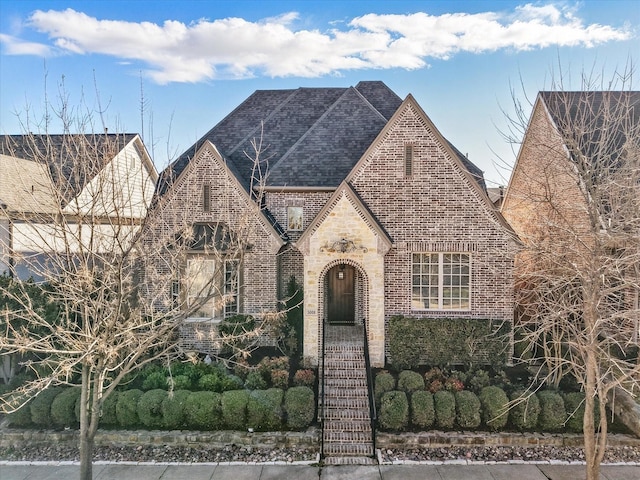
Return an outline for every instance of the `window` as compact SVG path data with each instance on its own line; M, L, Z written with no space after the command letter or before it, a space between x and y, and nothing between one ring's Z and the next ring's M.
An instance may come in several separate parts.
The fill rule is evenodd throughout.
M291 207L287 207L287 216L288 230L293 231L301 231L303 228L303 207Z
M238 277L239 273L239 262L236 260L228 260L225 262L224 283L224 316L226 317L235 315L239 313L239 303L238 299L239 295L239 281Z
M239 309L239 260L228 260L224 262L224 271L219 271L218 266L221 262L211 258L203 257L193 257L188 260L185 274L188 308L197 308L191 313L190 318L195 319L213 319L220 320L220 318L238 314Z
M412 258L412 308L418 310L468 310L470 306L470 255L460 253L413 253Z
M413 145L405 145L404 168L405 166L405 176L408 177L412 175L413 171Z
M207 184L203 185L203 211L206 212L210 212L211 210L211 186Z

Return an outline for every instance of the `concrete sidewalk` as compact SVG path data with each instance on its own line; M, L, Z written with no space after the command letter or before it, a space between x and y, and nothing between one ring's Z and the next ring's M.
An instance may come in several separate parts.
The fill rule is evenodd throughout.
M328 480L578 480L584 477L584 465L526 464L518 465L391 465L369 466L326 466L322 468L308 465L238 465L194 464L190 465L114 464L95 464L94 469L94 480L308 480L321 478ZM73 480L78 478L78 466L65 464L21 464L15 463L0 464L0 480L45 480L56 479ZM602 466L601 480L640 480L640 466Z

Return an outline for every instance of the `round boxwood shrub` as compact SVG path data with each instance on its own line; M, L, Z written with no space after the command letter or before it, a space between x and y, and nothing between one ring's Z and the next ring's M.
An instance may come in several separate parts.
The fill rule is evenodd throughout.
M414 426L425 429L430 428L433 424L435 420L434 401L433 394L427 391L416 391L411 394L411 422Z
M455 398L453 393L445 390L440 390L434 394L434 404L435 418L437 427L444 429L449 429L453 428L456 416L455 411Z
M51 416L54 426L61 427L77 428L78 424L76 417L76 404L80 401L81 389L78 387L66 388L59 394L56 396L51 405Z
M584 413L586 405L584 392L572 392L564 395L563 397L566 413L568 417L566 421L566 427L569 431L579 433L583 432ZM600 418L599 403L597 398L594 405L594 423L597 428Z
M137 411L138 401L144 393L138 389L133 389L119 393L116 405L116 412L117 422L120 427L127 428L137 426L140 422Z
M221 402L222 396L219 392L202 391L200 392L194 392L186 398L184 403L185 413L185 420L188 427L193 429L210 431L222 429L224 425L223 423Z
M116 411L117 403L120 392L116 391L112 391L110 395L103 400L102 410L99 422L101 426L114 426L118 424ZM76 405L77 406L76 410L79 418L79 406L80 402L78 401Z
M190 377L186 375L176 375L169 378L168 382L174 391L185 390L192 390L192 382Z
M16 411L8 415L9 422L12 427L27 427L32 425L30 406L30 403L26 403Z
M405 370L400 373L398 379L398 389L407 393L411 393L420 390L424 390L425 384L422 375L416 372L409 370Z
M249 392L245 390L232 390L230 391L223 392L221 401L223 418L227 428L235 430L245 430L247 427L247 423L246 419L247 415L247 405L249 397Z
M159 429L163 427L163 419L161 406L163 401L167 398L167 391L159 389L154 389L144 393L140 398L138 402L138 416L141 423L146 427L152 429Z
M566 417L566 412L564 402L560 394L550 390L544 390L537 393L541 409L538 422L539 427L544 431L559 431L563 430Z
M482 419L484 424L491 430L499 430L504 428L508 421L508 406L509 400L505 392L501 388L494 386L489 386L482 388L479 397L482 408Z
M58 394L63 390L57 386L52 388L48 388L39 393L30 404L31 422L37 426L49 428L52 426L51 407L53 401Z
M522 431L534 429L537 425L540 411L540 403L536 395L528 393L523 390L517 390L511 394L511 401L513 402L524 396L528 397L515 404L510 411L510 421L514 428Z
M284 398L284 411L286 415L286 423L288 428L293 429L303 429L309 426L313 421L315 413L315 398L313 390L306 386L290 387L286 392Z
M142 390L147 391L157 389L168 390L168 384L167 377L164 371L154 371L148 375L145 379L142 384Z
M476 395L472 392L463 390L455 392L456 412L456 422L459 427L466 429L475 429L480 425L481 421L480 407L481 407L480 401Z
M386 371L382 371L377 374L375 378L374 393L376 404L379 408L381 397L382 399L383 394L394 390L396 386L396 381L394 376L390 373Z
M178 390L168 394L161 404L161 410L164 428L171 430L180 429L185 425L185 401L192 392L185 390Z
M252 370L247 376L245 383L245 387L250 390L262 390L267 388L267 382L264 377L261 371L257 370Z
M287 389L289 382L289 372L286 370L273 370L271 373L271 382L273 387L283 389Z
M284 391L278 388L271 388L266 390L255 390L250 393L247 405L247 427L253 428L257 431L274 431L281 428L283 415L282 406Z
M381 401L380 411L378 416L380 425L383 429L397 431L405 430L408 424L409 416L409 407L406 393L402 391L393 391L382 394Z

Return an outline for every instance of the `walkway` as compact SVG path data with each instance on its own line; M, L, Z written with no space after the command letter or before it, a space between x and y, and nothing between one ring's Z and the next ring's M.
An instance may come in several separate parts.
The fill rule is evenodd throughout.
M552 465L548 464L532 465L393 465L371 466L326 466L321 469L317 466L299 465L210 465L204 464L182 465L159 465L95 464L94 469L94 480L310 480L322 479L327 480L526 480L578 480L584 478L584 465ZM51 480L56 479L73 480L78 478L78 465L57 465L53 463L36 465L9 464L0 462L0 480ZM602 466L602 480L640 480L640 466Z

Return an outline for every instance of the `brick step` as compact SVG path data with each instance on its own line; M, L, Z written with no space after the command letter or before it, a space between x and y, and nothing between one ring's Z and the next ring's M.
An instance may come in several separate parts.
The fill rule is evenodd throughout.
M350 456L346 457L340 456L328 456L330 457L325 457L324 462L325 465L376 465L379 463L375 458L362 456Z
M369 419L353 419L347 420L329 419L324 422L323 429L325 431L338 431L361 432L367 432L371 433L371 423Z
M325 368L325 380L330 379L366 379L366 372L364 368L360 369L344 370L337 369L333 369Z
M355 398L330 397L325 396L325 405L329 408L340 408L352 410L353 409L362 409L369 410L369 405L368 398L357 397Z
M335 342L327 342L325 346L325 351L328 352L334 351L353 350L364 352L364 347L362 341L339 341Z
M332 455L347 456L373 456L374 452L372 443L360 443L342 444L344 443L336 444L326 444L325 442L323 455L328 456Z
M368 393L368 385L366 379L361 378L357 379L349 378L325 378L325 389L327 392L332 388L355 389L363 390Z
M356 398L358 399L363 398L368 400L368 392L366 388L354 388L325 386L325 401L330 398Z
M363 356L356 354L334 353L325 357L325 364L331 364L337 362L350 362L362 364L363 369L365 365Z
M353 419L364 420L370 421L370 415L369 408L351 409L346 409L343 407L338 407L327 405L324 409L324 418L328 421L333 420L337 420L344 421Z
M364 360L360 361L340 360L327 360L325 363L325 369L327 372L331 370L353 370L360 369L365 370L365 365Z
M372 437L371 433L361 432L347 432L325 431L323 434L325 445L330 444L367 444L372 443Z

